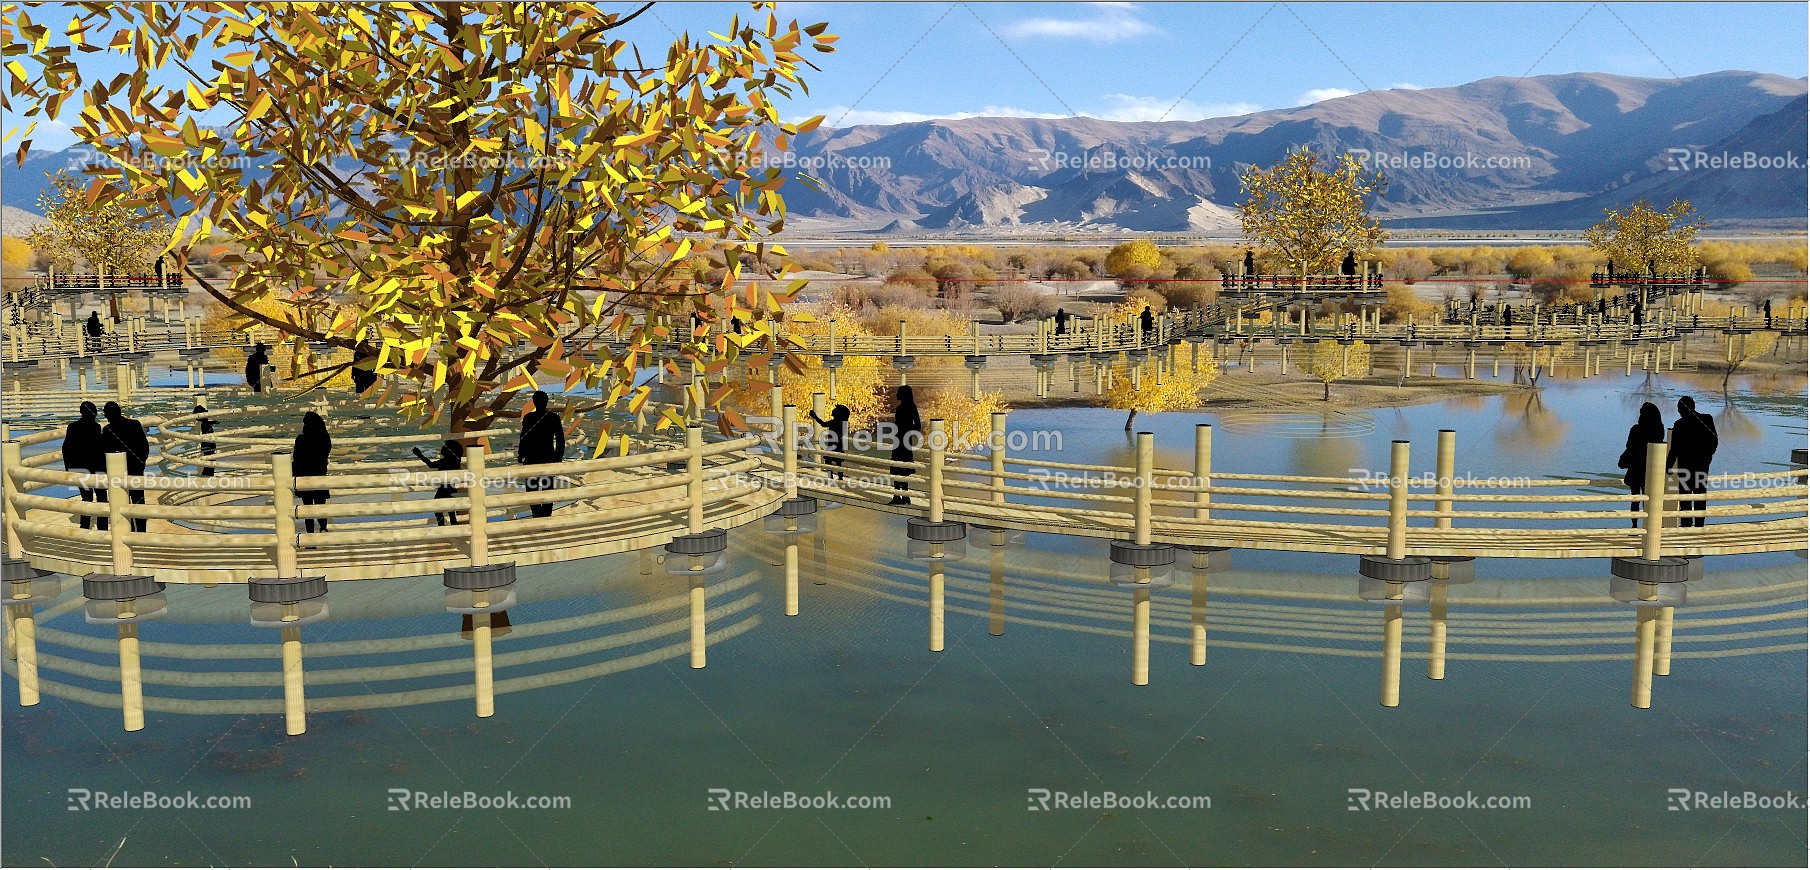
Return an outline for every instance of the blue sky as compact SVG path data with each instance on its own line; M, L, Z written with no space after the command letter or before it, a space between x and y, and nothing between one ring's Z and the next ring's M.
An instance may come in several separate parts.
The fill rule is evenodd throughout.
M1805 77L1809 28L1805 3L1440 3L1114 3L784 2L779 15L804 22L827 21L841 38L835 55L814 55L823 71L809 75L810 91L786 108L793 119L822 114L837 126L981 115L1088 116L1131 121L1200 119L1298 105L1372 88L1452 86L1484 78L1588 71L1668 78L1736 68ZM660 3L620 33L657 56L679 31L701 36L749 8L735 3ZM38 148L63 148L69 140L42 125L34 137ZM119 60L91 58L103 69ZM52 11L39 20L63 20Z

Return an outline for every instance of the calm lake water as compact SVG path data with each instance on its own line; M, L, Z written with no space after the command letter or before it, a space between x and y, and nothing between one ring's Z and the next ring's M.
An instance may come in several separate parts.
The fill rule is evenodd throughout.
M304 629L313 698L376 696L374 709L311 714L306 736L284 737L281 716L149 714L143 732L121 732L118 712L53 697L20 709L13 679L4 681L3 862L9 866L254 864L299 865L994 865L1805 865L1803 809L1671 809L1670 791L1806 795L1805 561L1791 554L1712 559L1679 612L1673 674L1656 678L1651 710L1629 707L1634 611L1609 599L1606 560L1479 560L1476 583L1452 587L1450 659L1444 681L1425 678L1425 610L1408 613L1400 707L1378 706L1381 614L1357 600L1355 557L1235 551L1231 569L1210 574L1207 665L1188 664L1189 572L1154 594L1150 685L1130 685L1130 594L1108 584L1104 542L1038 536L998 555L978 545L950 565L947 650L926 651L925 564L905 558L903 519L845 507L822 512L819 532L786 539L751 527L732 533L730 570L712 578L709 667L693 671L685 660L685 580L634 554L522 570L512 634L496 641L497 655L544 651L498 670L499 681L542 674L553 686L498 695L495 718L475 719L470 699L408 705L406 693L469 683L469 655L434 577L334 585L330 620ZM1138 428L1156 432L1160 465L1188 466L1194 423L1216 422L1215 469L1333 475L1386 466L1390 439L1412 440L1415 471L1430 470L1436 430L1456 428L1461 473L1618 477L1614 462L1640 401L1671 409L1681 391L1693 391L1723 430L1716 471L1781 469L1806 436L1804 378L1746 380L1725 404L1712 378L1546 380L1540 391L1385 410L1328 426L1356 437L1281 437L1233 414L1141 414ZM168 617L142 625L145 644L244 645L210 657L145 656L147 672L260 675L263 683L228 687L149 685L149 695L183 698L278 699L276 632L248 626L242 589L171 588ZM111 630L85 625L78 609L42 621L45 679L111 693ZM1060 430L1063 461L1131 463L1121 412L1092 410L1015 411L1014 428ZM250 810L70 810L70 790L251 797ZM570 798L565 809L392 809L391 790ZM712 809L714 792L886 797L886 809ZM1210 809L1032 809L1038 791L1096 795L1206 796ZM1525 808L1354 808L1352 791L1525 799ZM785 617L780 564L787 539L800 549L802 614ZM989 633L988 587L996 569L1006 589L1004 634Z

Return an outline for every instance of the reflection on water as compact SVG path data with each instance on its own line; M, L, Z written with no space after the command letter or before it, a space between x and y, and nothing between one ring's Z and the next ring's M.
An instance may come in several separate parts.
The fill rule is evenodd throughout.
M497 641L497 716L472 717L468 647L441 606L438 578L333 585L329 620L304 630L310 698L356 700L310 715L307 735L283 736L275 632L247 625L243 589L171 589L169 617L142 626L148 694L197 704L230 700L256 713L148 713L144 732L121 733L118 712L54 697L22 710L11 678L4 685L4 864L663 864L1735 864L1803 866L1807 851L1801 810L1667 810L1668 789L1806 794L1805 564L1791 554L1714 559L1677 614L1672 675L1656 678L1652 710L1628 706L1634 613L1609 598L1605 560L1479 560L1476 583L1451 587L1446 678L1426 680L1427 610L1409 611L1400 708L1378 706L1380 612L1357 600L1354 558L1237 551L1231 569L1208 574L1206 665L1189 665L1191 572L1153 595L1151 685L1130 686L1130 594L1109 584L1102 543L1036 535L998 560L979 546L947 567L947 650L926 650L926 564L905 557L903 519L845 508L823 511L818 533L785 539L748 527L732 534L730 570L709 583L710 666L685 666L687 582L640 553L521 570L513 633ZM1375 436L1275 439L1225 432L1215 435L1216 469L1333 475L1386 462L1388 437L1412 439L1416 470L1430 466L1435 429L1457 428L1461 472L1609 475L1642 390L1637 379L1545 380L1540 402L1512 394L1379 412ZM1804 440L1802 378L1785 393L1698 401L1727 421L1718 469L1768 469ZM53 606L41 608L45 677L101 695L111 689L112 636ZM1132 463L1120 413L1052 409L1012 414L1014 427L1062 429L1064 461ZM68 788L252 796L254 811L67 812ZM570 796L571 810L388 811L390 789ZM1027 812L1028 788L1077 792L1211 796L1212 809ZM888 810L711 812L710 790L889 796ZM1529 797L1527 810L1350 812L1352 789ZM1158 438L1160 465L1188 467L1194 426L1212 415L1139 415ZM801 572L800 616L784 616L783 566L791 543ZM1681 384L1658 378L1667 418ZM994 570L1001 574L1003 623L995 623Z

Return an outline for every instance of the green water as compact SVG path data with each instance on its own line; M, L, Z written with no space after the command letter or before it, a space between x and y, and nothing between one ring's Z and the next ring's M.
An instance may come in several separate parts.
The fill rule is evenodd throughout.
M1802 809L1668 809L1668 789L1806 795L1805 563L1791 554L1716 559L1679 612L1673 674L1655 678L1652 709L1629 707L1634 612L1609 600L1604 560L1480 560L1475 584L1452 587L1450 660L1444 681L1425 678L1425 609L1408 611L1400 707L1379 706L1381 613L1356 599L1355 558L1236 551L1231 570L1210 574L1207 665L1188 664L1189 571L1154 596L1150 685L1130 684L1130 595L1107 584L1103 543L1037 536L998 559L1006 599L1004 635L989 634L990 551L978 546L950 564L947 649L927 651L926 565L903 556L903 519L846 508L823 511L821 533L798 537L802 614L783 615L782 539L752 527L732 533L730 570L711 580L709 667L694 671L684 655L686 581L629 554L522 571L514 634L496 641L497 654L596 640L598 650L498 669L498 681L615 661L620 671L498 697L495 718L475 719L470 699L310 715L307 735L284 737L281 716L148 714L143 732L123 733L118 712L47 695L38 708L18 708L16 682L6 679L0 752L5 865L916 865L1805 865L1807 827ZM1641 387L1608 379L1549 385L1540 413L1504 397L1378 413L1374 435L1306 444L1223 433L1214 452L1220 470L1343 469L1380 461L1391 437L1409 437L1429 455L1434 428L1460 430L1460 468L1490 473L1538 458L1552 474L1609 470ZM334 586L331 619L303 630L310 646L379 638L447 638L447 646L377 655L308 653L308 671L452 662L444 674L308 686L311 698L367 696L469 684L455 617L442 612L437 577ZM143 624L145 643L268 645L265 658L145 658L150 671L276 673L275 632L246 626L242 591L172 588L167 618ZM1749 424L1726 437L1717 471L1771 467L1804 438L1801 382L1781 399L1737 398ZM1120 461L1122 416L1112 412L1014 413L1014 426L1063 428L1067 461ZM251 810L68 811L70 789L250 796ZM1029 811L1030 791L1209 796L1210 809ZM569 809L389 810L390 789L569 797ZM887 810L710 810L711 790L888 797ZM1526 798L1525 809L1350 810L1352 789ZM152 687L160 697L276 699L278 686ZM1179 461L1197 415L1140 417ZM42 628L109 641L75 611L45 620ZM107 667L111 654L41 641L41 653ZM613 618L556 635L530 636L529 626L602 613ZM45 666L45 677L100 693L117 686ZM650 615L623 614L649 601L674 604Z

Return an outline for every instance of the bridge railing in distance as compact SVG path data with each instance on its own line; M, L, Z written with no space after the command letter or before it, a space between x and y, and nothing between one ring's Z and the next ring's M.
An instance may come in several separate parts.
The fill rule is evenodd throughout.
M1393 539L1405 555L1533 557L1640 556L1657 545L1657 555L1709 555L1800 550L1810 526L1805 523L1810 500L1805 471L1712 476L1709 493L1689 497L1707 503L1704 510L1680 510L1680 495L1630 496L1617 479L1464 478L1453 465L1419 477L1394 468L1365 477L1216 473L1210 467L1211 426L1197 427L1197 457L1207 457L1207 468L1155 471L1145 479L1134 467L1064 462L1005 455L1003 448L945 454L941 475L930 475L924 462L828 452L809 445L795 446L805 490L829 497L880 500L891 493L891 474L907 470L912 492L926 492L933 477L942 481L939 496L951 518L995 527L1104 538L1124 538L1133 526L1140 490L1148 490L1153 540L1166 544L1389 556ZM1455 455L1455 434L1442 433L1442 461ZM1703 528L1665 526L1701 515L1709 520ZM1656 511L1659 539L1648 538L1649 511ZM1002 421L991 443L1004 445ZM1406 510L1389 510L1397 497Z

